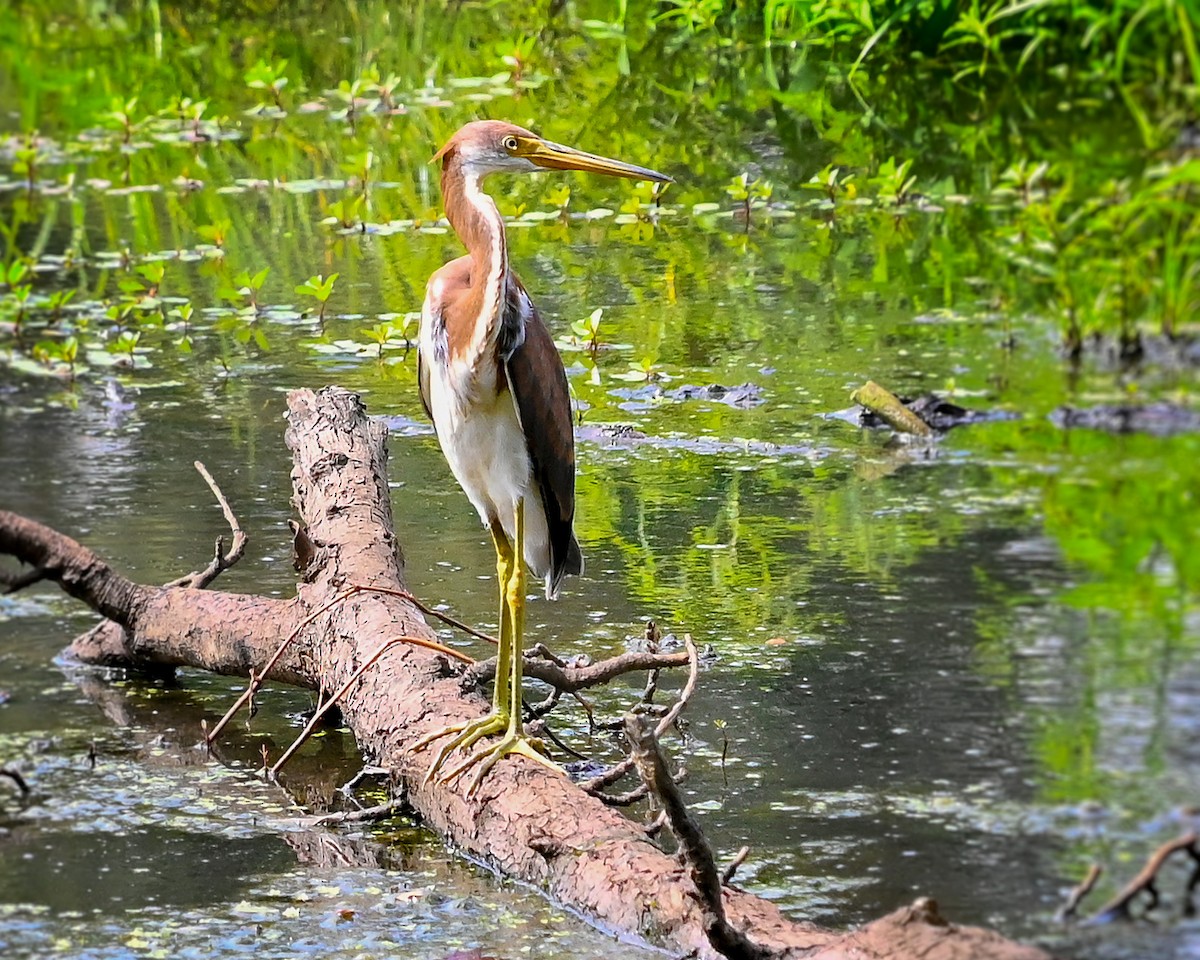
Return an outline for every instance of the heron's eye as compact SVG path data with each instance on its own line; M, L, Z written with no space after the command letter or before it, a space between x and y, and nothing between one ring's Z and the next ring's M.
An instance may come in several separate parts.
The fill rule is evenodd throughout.
M516 136L510 135L504 138L502 142L505 149L510 152L515 152L518 146L518 142Z

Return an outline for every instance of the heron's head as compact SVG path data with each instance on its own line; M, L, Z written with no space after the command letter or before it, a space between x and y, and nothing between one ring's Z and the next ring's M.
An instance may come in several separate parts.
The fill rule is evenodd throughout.
M577 150L542 138L525 128L504 121L484 120L471 122L460 128L435 155L434 160L460 163L465 172L481 178L493 173L530 173L548 169L577 170L638 180L673 182L671 177L650 169Z

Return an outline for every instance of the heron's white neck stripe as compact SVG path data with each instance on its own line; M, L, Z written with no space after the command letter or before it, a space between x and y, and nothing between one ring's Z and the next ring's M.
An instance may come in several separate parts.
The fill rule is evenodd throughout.
M477 215L477 221L487 239L489 256L489 270L483 286L483 296L479 318L472 336L470 355L475 363L485 355L486 348L494 344L499 330L499 315L504 293L504 281L507 270L507 255L503 223L494 201L481 187L481 176L469 167L464 171L464 197Z

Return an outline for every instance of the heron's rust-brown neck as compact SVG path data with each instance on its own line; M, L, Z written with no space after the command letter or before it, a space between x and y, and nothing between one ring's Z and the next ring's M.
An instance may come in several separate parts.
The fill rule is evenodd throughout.
M492 199L482 190L481 177L466 169L456 152L445 157L441 180L445 212L452 228L462 241L474 262L472 286L489 277L501 283L508 267L506 238L504 222Z

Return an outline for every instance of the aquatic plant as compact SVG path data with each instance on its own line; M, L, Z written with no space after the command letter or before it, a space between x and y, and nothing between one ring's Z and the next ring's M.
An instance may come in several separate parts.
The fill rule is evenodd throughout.
M340 274L335 272L326 277L318 274L309 278L303 283L295 287L295 293L315 299L319 306L318 321L324 323L327 302L333 291L334 285Z

